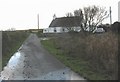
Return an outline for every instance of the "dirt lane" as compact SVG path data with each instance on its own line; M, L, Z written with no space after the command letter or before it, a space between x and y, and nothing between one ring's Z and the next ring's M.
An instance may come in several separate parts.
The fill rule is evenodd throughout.
M20 53L21 57L20 58L19 57L20 61L17 67L14 67L14 71L13 71L7 76L3 70L2 75L2 77L7 77L7 79L12 80L82 80L84 79L72 71L67 67L59 61L53 56L48 53L43 47L40 42L40 40L35 34L31 34L26 40L23 44L18 51Z

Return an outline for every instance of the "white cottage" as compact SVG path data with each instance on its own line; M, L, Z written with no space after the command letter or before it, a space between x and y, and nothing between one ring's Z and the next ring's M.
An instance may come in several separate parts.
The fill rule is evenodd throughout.
M53 19L50 25L49 24L49 28L43 29L43 33L58 33L69 32L71 30L78 31L78 33L81 29L81 27L80 27L82 23L81 20L82 19L78 16L74 16L76 17L65 17L57 18Z

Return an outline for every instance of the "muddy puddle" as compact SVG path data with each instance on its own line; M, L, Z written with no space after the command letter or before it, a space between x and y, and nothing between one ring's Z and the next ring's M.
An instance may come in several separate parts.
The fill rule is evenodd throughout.
M14 78L18 79L22 79L23 78L22 75L23 77L22 73L24 65L24 61L25 57L24 59L24 53L23 53L19 51L20 52L16 52L10 59L7 65L7 67L6 65L1 73L0 81L1 80L12 80ZM21 77L17 77L17 75L18 75L21 74Z

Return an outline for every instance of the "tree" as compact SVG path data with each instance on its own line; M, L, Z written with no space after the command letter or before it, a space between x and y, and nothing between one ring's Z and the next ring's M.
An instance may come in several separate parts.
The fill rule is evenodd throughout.
M66 13L66 17L73 17L73 14L71 12L67 12L69 13Z
M74 16L83 16L82 9L78 9L80 10L75 10L74 12Z
M84 7L83 12L84 10L84 16L83 14L84 18L83 16L84 19L83 24L84 22L84 27L86 30L88 26L89 28L90 33L91 32L95 30L97 26L97 25L101 24L103 20L107 18L109 15L107 11L105 10L106 9L98 6L90 6L88 7Z
M81 21L82 19L82 24L80 24L81 29L82 31L86 31L87 28L89 28L89 31L92 32L96 29L97 26L101 24L103 20L109 17L109 15L107 11L106 11L104 7L101 7L93 5L93 6L84 7L82 11L82 9L76 10L74 10L74 14L73 14L70 12L65 15L68 17L70 17L75 16L80 17Z
M116 22L118 21L114 22L111 26L111 28L110 28L112 32L117 33L119 33L120 35L120 22Z
M13 28L10 28L5 31L15 31L17 29Z
M81 22L83 22L83 16L84 18L82 9L78 9L80 10L75 10L74 12L74 16L80 17L81 21L79 22L81 23L80 26L82 31L85 31L83 26Z

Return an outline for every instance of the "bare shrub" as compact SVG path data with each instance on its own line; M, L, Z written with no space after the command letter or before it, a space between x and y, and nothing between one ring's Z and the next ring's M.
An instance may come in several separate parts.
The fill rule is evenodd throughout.
M110 32L99 36L95 35L93 35L87 38L87 48L86 53L87 51L86 57L90 60L91 64L94 67L92 68L96 70L98 69L100 70L100 67L102 71L100 72L103 72L110 75L112 78L110 79L116 79L118 74L117 75L118 71L118 68L117 70L118 66L118 39L116 35ZM108 78L110 78L109 76Z
M81 36L80 35L82 34L79 34L79 36L74 36L67 38L59 38L55 39L55 41L56 45L60 47L60 49L62 49L65 54L65 55L74 57L79 58L86 59L84 60L89 61L91 70L96 71L94 72L98 72L102 74L106 75L106 78L111 79L117 79L118 77L118 39L117 35L111 32L106 32L108 33L98 34L90 34L85 37Z

